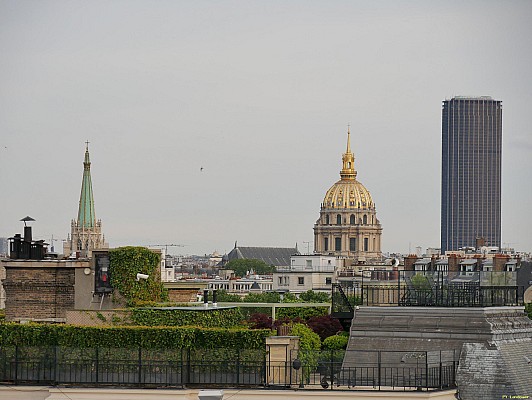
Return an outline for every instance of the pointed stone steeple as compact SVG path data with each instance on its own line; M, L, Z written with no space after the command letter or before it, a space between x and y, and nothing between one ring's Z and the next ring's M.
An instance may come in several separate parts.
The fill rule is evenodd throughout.
M87 140L84 162L84 168L78 214L78 221L77 219L78 226L85 228L94 228L96 225L96 220L94 208L94 201L92 189L92 184L90 170L90 159L88 146L89 142Z
M90 168L91 165L88 146L89 142L87 140L86 144L83 173L77 220L72 220L71 225L71 232L67 239L63 244L63 253L69 257L72 253L82 257L91 257L92 250L108 248L108 244L105 242L105 238L101 231L101 220L97 220L95 214L94 201Z

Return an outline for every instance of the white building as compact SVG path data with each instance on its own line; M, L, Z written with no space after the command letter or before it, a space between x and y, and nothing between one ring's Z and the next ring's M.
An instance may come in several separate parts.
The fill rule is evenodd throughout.
M332 283L335 279L335 273L339 260L334 256L318 255L295 255L290 257L290 267L278 267L276 271L273 275L273 290L287 290L292 293L297 294L310 290L330 293L332 287Z

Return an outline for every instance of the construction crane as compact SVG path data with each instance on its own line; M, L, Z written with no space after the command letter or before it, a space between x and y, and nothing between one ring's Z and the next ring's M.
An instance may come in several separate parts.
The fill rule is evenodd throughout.
M150 244L152 245L148 245L148 247L161 247L165 248L165 254L168 254L168 247L185 247L185 245L177 244Z

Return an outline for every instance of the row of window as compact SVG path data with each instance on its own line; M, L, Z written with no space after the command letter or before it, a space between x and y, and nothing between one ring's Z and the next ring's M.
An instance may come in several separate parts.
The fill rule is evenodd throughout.
M365 225L369 224L368 223L368 216L364 213L363 218L359 219L359 223ZM356 218L354 214L350 214L350 225L356 225ZM336 225L342 225L342 217L339 213L336 216ZM330 217L327 213L327 215L325 215L325 224L328 225L330 224ZM371 224L374 224L374 218L372 215L371 220Z
M349 241L349 251L353 252L357 251L357 243L356 238L350 238ZM337 251L342 251L342 242L341 238L337 237L335 238L334 239L334 250ZM364 238L363 241L363 251L369 251L369 238ZM329 238L324 238L324 251L329 251Z
M288 276L279 276L278 279L279 286L289 286L290 282L290 277ZM297 277L298 283L296 284L300 285L304 285L305 283L305 277ZM332 282L332 278L328 277L326 278L325 279L325 284L329 286Z

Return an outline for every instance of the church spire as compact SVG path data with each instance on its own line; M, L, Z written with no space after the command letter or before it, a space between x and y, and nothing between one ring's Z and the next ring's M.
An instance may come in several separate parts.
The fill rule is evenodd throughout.
M94 228L96 225L96 220L94 208L94 203L90 170L90 159L88 146L89 142L87 140L84 162L84 168L81 191L79 204L78 217L77 223L80 228Z
M354 167L354 156L351 151L350 138L350 127L348 124L347 141L347 145L346 152L342 156L342 169L340 175L342 180L355 180L357 173Z

